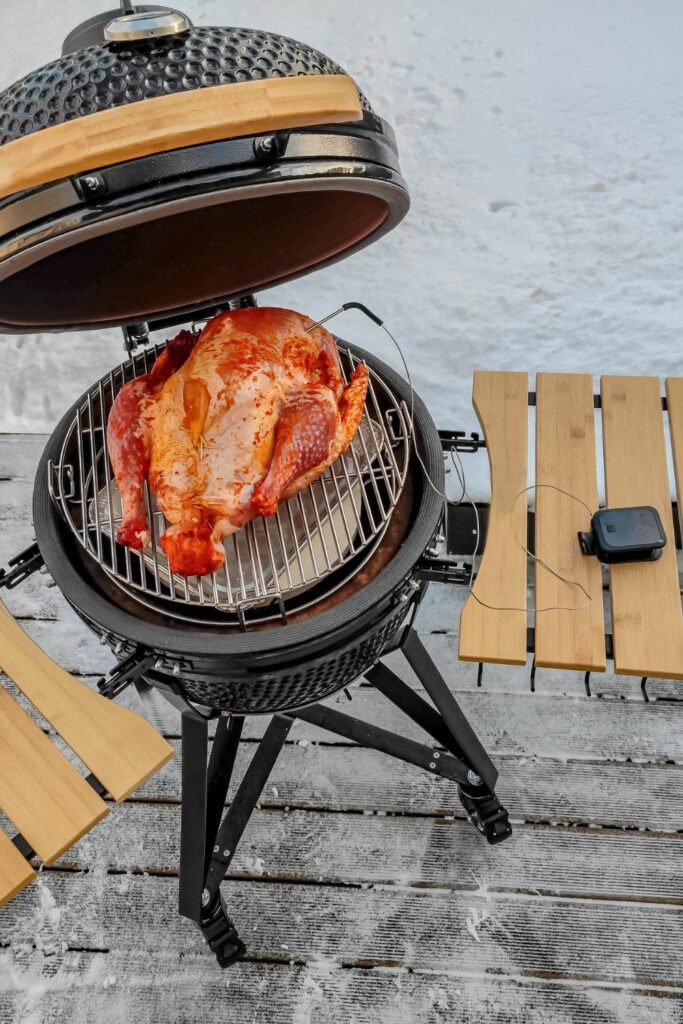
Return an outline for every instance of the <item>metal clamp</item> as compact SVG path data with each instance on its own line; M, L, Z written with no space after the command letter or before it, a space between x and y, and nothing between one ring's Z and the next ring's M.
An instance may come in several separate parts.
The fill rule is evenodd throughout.
M0 588L13 589L43 566L44 560L37 543L33 543L32 545L13 558L8 561L10 568L6 570L0 568Z

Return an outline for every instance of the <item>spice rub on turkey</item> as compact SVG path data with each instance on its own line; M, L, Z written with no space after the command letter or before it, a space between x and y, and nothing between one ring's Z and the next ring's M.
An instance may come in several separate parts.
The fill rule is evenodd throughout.
M109 417L107 435L109 453L122 500L123 517L117 537L119 543L141 551L150 541L143 484L147 481L170 525L160 540L174 573L202 576L217 570L224 562L223 538L259 515L272 515L280 503L313 482L350 445L362 417L368 382L368 369L360 364L345 387L334 338L322 327L307 331L314 321L291 310L264 307L223 313L208 323L197 340L187 331L170 342L149 373L125 385L117 395Z

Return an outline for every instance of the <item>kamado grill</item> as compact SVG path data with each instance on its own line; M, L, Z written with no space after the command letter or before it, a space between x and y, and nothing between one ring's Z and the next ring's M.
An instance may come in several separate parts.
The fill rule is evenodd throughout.
M122 2L120 9L93 18L68 35L62 57L0 93L0 328L8 333L80 330L117 325L122 327L128 359L92 387L65 415L48 443L36 476L33 510L36 544L13 561L0 583L12 587L43 566L79 615L120 660L99 688L111 698L133 683L144 698L157 688L182 714L183 794L179 910L198 923L224 967L245 951L220 899L219 885L294 720L302 719L452 780L472 822L494 843L511 834L506 814L493 793L495 769L410 625L429 579L464 581L462 571L442 551L447 522L444 488L444 452L480 442L440 433L407 381L369 353L338 338L342 371L347 379L359 361L367 364L370 380L363 419L350 448L306 490L282 503L273 517L256 519L226 539L226 565L208 577L174 575L158 541L166 524L151 492L145 494L153 541L143 553L114 542L122 508L107 449L106 424L114 399L125 383L148 371L178 324L194 331L218 312L256 305L255 293L341 259L382 236L402 220L410 204L393 133L338 65L310 47L267 32L228 28L198 28L177 11ZM317 703L362 676L434 738L435 750ZM222 822L223 809L243 723L245 714L274 715ZM380 661L384 653L401 649L433 702L428 703ZM219 719L208 765L208 720ZM364 313L381 326L378 316L357 303L346 303Z

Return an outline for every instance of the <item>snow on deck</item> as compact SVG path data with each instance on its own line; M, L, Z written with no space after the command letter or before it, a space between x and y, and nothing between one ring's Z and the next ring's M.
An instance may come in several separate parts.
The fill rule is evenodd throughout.
M683 706L680 684L652 681L647 705L634 679L592 676L594 698L585 697L581 674L538 670L532 695L526 670L489 665L477 690L476 667L456 662L457 624L462 592L433 584L418 619L421 635L500 769L498 793L510 812L515 835L505 844L490 848L465 820L453 785L372 751L356 748L301 721L294 728L223 886L227 904L249 949L248 960L222 973L192 925L176 914L181 775L179 757L86 837L0 913L0 1024L75 1024L222 1020L271 1024L435 1024L446 1021L575 1024L679 1024L683 1016L683 883L680 870L683 811ZM5 596L24 627L58 662L92 684L113 660L39 575ZM33 476L44 436L0 436L0 565L30 542L29 510ZM419 739L423 737L368 686L354 686L352 713ZM237 765L238 779L268 721L249 719ZM179 724L176 712L160 701L157 722L178 748Z

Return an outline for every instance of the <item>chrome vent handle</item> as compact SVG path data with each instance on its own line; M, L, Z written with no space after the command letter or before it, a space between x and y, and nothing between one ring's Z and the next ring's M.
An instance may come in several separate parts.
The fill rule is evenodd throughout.
M104 30L105 39L110 42L119 43L125 43L155 38L178 35L187 31L193 26L188 17L180 12L166 9L167 10L149 11L119 16L108 23Z

